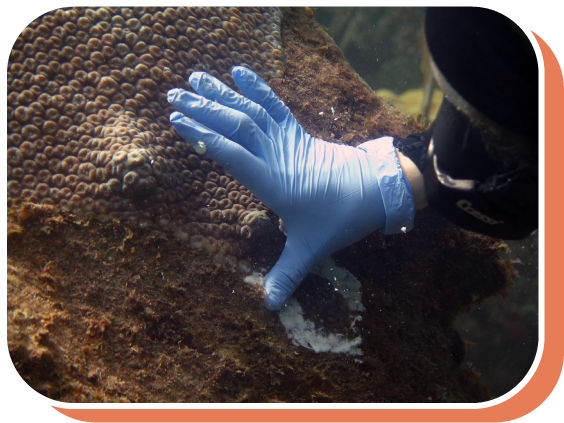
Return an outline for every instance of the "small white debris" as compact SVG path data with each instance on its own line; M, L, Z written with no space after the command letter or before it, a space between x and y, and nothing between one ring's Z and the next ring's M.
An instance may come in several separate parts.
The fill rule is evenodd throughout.
M331 107L332 115L334 116L335 115L335 111L333 107Z
M279 230L282 232L287 236L287 231L284 222L279 217Z
M407 232L407 228L406 227L402 227L401 230L404 234L405 233Z
M353 320L350 326L350 330L351 330L356 333L356 329L355 325L357 321L362 321L362 316L358 315L353 319ZM354 316L350 316L348 317L352 317Z
M263 274L256 272L251 275L247 276L243 279L245 283L246 283L253 286L264 286L264 279L265 279Z
M325 113L322 111L318 113L320 114L318 115L322 115Z
M339 118L334 118L334 122L335 121Z
M206 153L206 148L205 144L201 141L199 141L197 145L194 146L194 149L197 153L202 155Z

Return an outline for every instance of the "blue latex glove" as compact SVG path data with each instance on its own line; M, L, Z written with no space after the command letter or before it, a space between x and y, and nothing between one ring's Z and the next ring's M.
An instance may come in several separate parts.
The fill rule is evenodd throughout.
M168 91L168 101L180 111L171 114L170 121L182 137L223 167L284 221L287 232L287 241L280 258L265 279L266 305L271 311L282 307L314 265L334 252L359 240L378 229L385 233L406 232L412 228L415 211L411 190L400 166L392 144L392 138L387 137L363 143L356 148L326 142L308 135L297 122L289 110L262 79L253 72L243 67L233 67L232 76L245 98L208 74L201 72L191 74L189 82L198 95L177 88Z

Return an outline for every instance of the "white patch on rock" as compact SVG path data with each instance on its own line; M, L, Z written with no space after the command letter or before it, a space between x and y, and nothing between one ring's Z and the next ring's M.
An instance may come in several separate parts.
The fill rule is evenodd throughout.
M349 340L344 334L326 333L320 329L316 329L313 321L303 319L303 311L296 299L291 299L279 313L280 319L285 328L286 332L294 345L311 349L318 353L325 352L343 353L356 356L364 354L359 347L362 339L358 336ZM311 272L330 281L337 292L341 293L347 302L348 308L353 312L360 312L364 310L360 290L361 284L350 272L337 266L333 259L329 257L316 265ZM362 321L362 317L358 314L349 316L353 319L350 329L352 333L356 333L357 329L355 325L357 321Z
M334 333L327 333L321 329L316 329L314 322L303 319L303 311L296 299L291 298L282 309L278 312L280 320L283 325L288 336L294 345L310 349L318 353L328 352L341 353L357 356L363 355L363 351L359 347L362 340L360 335L349 340L344 334ZM357 332L356 322L362 321L361 315L357 314L365 309L363 305L360 290L361 284L350 272L337 266L333 259L329 257L316 265L311 272L330 281L337 292L344 296L349 309L353 314L349 316L352 320L349 330L351 334ZM265 277L263 273L254 272L243 279L245 283L254 286L264 287Z
M349 341L344 335L331 333L327 334L315 328L315 324L309 320L304 320L302 308L295 299L291 299L283 309L279 313L280 319L286 330L286 332L294 345L307 348L319 353L325 352L344 353L357 356L363 355L362 349L358 348L361 342L361 337L359 336Z

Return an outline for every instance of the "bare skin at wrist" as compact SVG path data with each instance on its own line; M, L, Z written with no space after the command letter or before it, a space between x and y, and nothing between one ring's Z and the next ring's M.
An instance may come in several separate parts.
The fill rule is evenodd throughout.
M422 209L428 206L425 193L424 183L424 179L422 174L414 163L406 156L401 153L396 149L396 153L398 157L400 165L410 185L413 194L416 210Z

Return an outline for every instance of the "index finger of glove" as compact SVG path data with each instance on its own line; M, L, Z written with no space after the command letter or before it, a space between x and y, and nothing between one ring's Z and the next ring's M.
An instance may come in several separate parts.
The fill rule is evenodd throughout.
M189 82L193 89L200 95L211 100L213 100L229 108L241 111L251 118L255 123L265 134L269 134L274 130L279 130L278 126L272 118L265 110L265 109L254 102L239 94L217 79L210 75L204 72L193 72L189 78Z
M294 118L287 106L281 101L267 84L254 72L244 67L237 66L232 69L232 76L234 81L243 94L249 99L263 107L266 111L281 127L286 128L289 123L294 123Z
M170 116L170 121L178 133L193 146L197 146L204 149L204 154L206 155L226 169L232 175L246 185L247 181L253 179L252 171L261 168L260 160L251 153L241 146L209 128L189 118L178 112L173 112Z
M274 155L274 145L272 140L264 134L264 133L249 116L239 111L224 106L216 102L181 89L173 89L168 92L167 98L170 103L186 115L200 122L207 127L215 131L234 141L249 151L256 156L271 160Z

